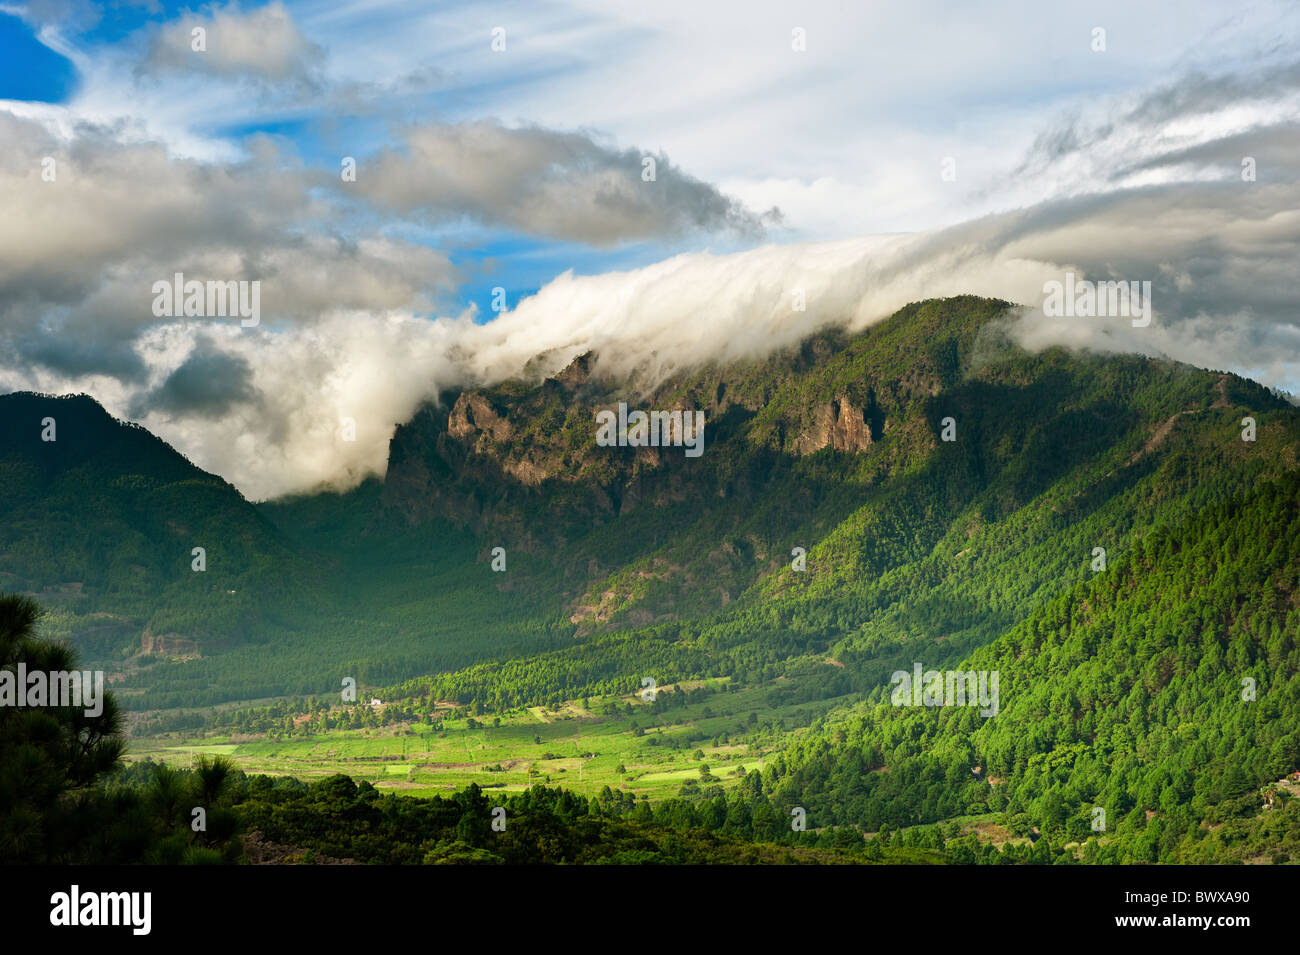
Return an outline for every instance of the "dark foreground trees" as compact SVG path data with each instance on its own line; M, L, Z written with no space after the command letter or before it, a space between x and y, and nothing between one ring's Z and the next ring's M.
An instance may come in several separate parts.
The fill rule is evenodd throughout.
M40 638L35 631L41 608L27 597L0 595L0 669L9 694L0 697L0 864L176 862L199 863L238 860L237 817L228 807L228 781L233 767L222 758L201 760L192 772L180 773L159 766L147 786L123 786L118 779L125 747L122 714L113 696L105 691L91 702L83 695L76 706L50 693L52 675L71 674L77 667L76 655L69 646ZM34 673L47 689L41 697L15 692L21 674L27 686Z

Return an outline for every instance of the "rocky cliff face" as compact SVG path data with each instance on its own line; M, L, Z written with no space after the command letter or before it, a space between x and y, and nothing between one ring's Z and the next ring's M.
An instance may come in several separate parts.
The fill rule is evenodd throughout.
M968 353L977 330L1005 304L973 299L952 305L908 310L854 338L836 332L814 336L784 353L759 360L701 367L642 390L603 371L598 354L581 354L557 374L444 395L395 432L382 499L385 509L412 525L439 519L551 565L561 574L568 619L580 635L609 626L671 623L687 604L704 600L721 608L742 595L760 570L776 571L789 547L778 553L761 541L772 526L851 511L864 494L935 451L934 395L960 381L962 356ZM630 411L704 412L704 442L700 457L687 457L681 445L630 447L597 444L597 414L622 404Z
M801 432L795 442L795 451L801 455L813 453L827 447L839 451L856 452L863 451L882 435L883 421L873 403L863 407L856 407L851 399L841 395L829 402L817 406L814 412L812 426Z
M509 423L492 409L485 396L479 392L464 392L457 399L448 418L448 433L456 439L477 444L479 436L484 436L495 442L507 441L513 432Z
M534 385L515 381L493 389L476 389L442 396L441 401L424 406L410 422L397 428L390 444L389 464L382 499L384 506L414 524L437 516L479 530L510 520L508 512L544 506L557 485L585 485L584 493L569 499L575 514L613 513L613 505L600 480L589 480L591 467L603 465L594 441L596 400L588 387L592 355L577 357L562 373Z
M542 527L586 530L642 506L662 507L693 498L712 499L757 492L780 462L822 453L869 455L898 422L924 416L924 401L940 388L945 371L923 357L909 356L911 380L900 381L862 355L864 339L830 333L815 336L785 354L723 367L709 366L662 382L647 393L602 374L598 354L581 354L555 376L444 395L394 432L383 496L384 507L413 524L440 517L479 532L500 528L536 540ZM629 410L704 411L704 449L700 458L687 458L681 446L606 447L596 444L597 412L616 408L623 401Z

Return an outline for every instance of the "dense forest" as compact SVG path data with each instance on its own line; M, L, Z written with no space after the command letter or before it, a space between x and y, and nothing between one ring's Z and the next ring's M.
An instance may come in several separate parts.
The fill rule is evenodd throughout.
M86 657L126 674L118 694L127 710L151 711L329 692L346 676L375 688L421 677L437 696L498 708L618 689L648 670L665 682L702 674L767 679L794 657L829 653L849 670L827 693L864 690L892 671L911 640L941 638L937 651L953 659L992 640L1089 573L1094 548L1117 560L1142 535L1295 466L1300 415L1283 399L1247 380L1139 357L1021 351L998 330L1007 303L968 297L914 304L857 337L828 332L770 359L699 371L662 383L645 402L709 408L709 452L694 463L665 456L654 465L627 449L595 449L588 411L621 387L615 381L509 382L481 395L509 427L455 437L447 432L452 396L397 430L389 477L354 489L252 505L142 430L111 419L89 399L5 395L0 466L7 479L0 514L0 586L37 596L48 609L44 632L72 640ZM844 445L818 416L836 409L861 425L857 445ZM529 461L556 471L533 486L510 475ZM43 418L60 420L58 442L40 441ZM1257 420L1257 440L1240 441L1241 418ZM501 545L508 569L494 573L489 552ZM206 547L206 570L194 572L192 550ZM792 570L794 548L806 553L803 571ZM414 487L411 470L438 480ZM955 440L941 439L950 418Z
M77 715L2 712L4 852L17 859L238 860L248 833L322 857L367 861L627 861L647 851L668 860L903 861L888 850L959 862L1289 861L1297 848L1293 774L1299 771L1300 412L1281 396L1239 377L1136 356L1022 351L1000 330L1006 303L962 297L914 304L858 336L827 332L770 359L692 372L654 386L646 403L708 408L711 451L697 461L593 447L590 411L619 391L583 358L559 376L448 396L396 430L388 478L353 489L253 505L139 428L113 420L88 398L5 395L0 472L0 584L42 602L6 601L5 660L82 658L112 673L118 704L93 726ZM663 685L717 679L779 707L808 706L797 718L738 720L725 729L767 761L731 788L685 785L677 798L644 805L545 787L503 797L513 835L483 842L481 790L416 801L343 780L298 784L247 776L219 759L192 768L116 770L126 712L138 733L213 732L295 737L464 716L486 720L529 707L636 693L647 674ZM891 674L923 667L999 674L1000 708L892 706ZM353 816L414 832L384 850L349 828ZM647 727L667 724L701 689L666 695L646 710ZM43 829L71 805L112 832L98 848L82 822ZM583 833L554 851L534 846L530 822ZM385 700L384 710L337 705L346 678ZM203 793L210 828L191 830L177 807ZM308 823L312 812L337 817L336 837ZM58 420L58 441L40 440L43 419ZM807 832L789 829L794 810L807 813Z
M905 708L891 705L888 685L872 687L866 703L834 711L805 732L786 735L765 772L750 772L731 796L685 786L684 798L638 809L642 819L715 831L729 819L723 833L776 842L788 836L786 819L797 805L830 840L861 832L945 832L933 848L966 844L981 860L990 843L966 842L939 823L965 816L995 817L1008 836L1033 837L1035 846L1057 846L1060 857L1091 862L1288 861L1300 846L1300 817L1287 780L1300 769L1300 614L1293 599L1300 580L1300 474L1292 473L1145 536L1131 554L1049 603L999 639L961 660L959 670L999 672L1001 703L997 716L987 719L970 707ZM379 714L361 711L334 719L385 721L419 718L431 700L416 699ZM672 709L690 702L691 693L663 694L647 714L651 725L671 723ZM327 729L329 708L303 705ZM249 727L256 711L240 711L232 720Z
M1258 814L1262 789L1300 771L1300 615L1295 602L1300 579L1300 474L1294 473L1194 515L1180 528L1150 533L1126 559L1063 595L989 646L973 652L959 669L1000 672L1002 707L996 718L985 719L970 708L896 708L878 691L873 702L824 722L790 748L777 796L801 802L824 822L908 825L986 809L1028 816L1049 836L1084 840L1094 807L1104 808L1115 838L1098 851L1098 861L1171 861L1188 858L1218 825Z

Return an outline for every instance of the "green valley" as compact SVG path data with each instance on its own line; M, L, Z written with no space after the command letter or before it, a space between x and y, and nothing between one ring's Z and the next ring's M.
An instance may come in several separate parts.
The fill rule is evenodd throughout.
M830 330L764 359L703 367L665 379L612 376L588 353L560 373L447 393L395 428L386 475L356 487L253 504L140 429L113 420L87 398L0 397L0 572L5 588L33 596L48 610L40 629L104 670L130 724L130 788L154 785L151 774L221 757L243 781L237 812L276 843L337 859L363 844L317 832L290 808L303 800L420 815L404 801L462 800L463 827L385 854L367 842L363 861L494 861L479 828L497 799L528 807L535 794L573 830L596 818L811 850L854 861L1020 862L1293 861L1300 833L1292 774L1300 771L1300 516L1300 412L1285 396L1233 375L1132 355L1023 350L1008 337L1009 303L969 296L915 303L855 335ZM703 410L709 437L698 460L671 448L599 447L597 412L630 398L638 407ZM891 674L923 668L998 672L1001 702L993 718L972 708L891 706ZM58 442L39 440L44 417L58 419ZM192 547L206 547L206 570L193 569Z

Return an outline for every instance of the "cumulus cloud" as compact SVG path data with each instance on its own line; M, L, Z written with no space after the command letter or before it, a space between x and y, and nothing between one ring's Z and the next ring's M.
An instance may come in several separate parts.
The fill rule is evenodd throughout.
M173 419L188 416L210 419L223 417L237 404L248 404L256 401L256 393L252 386L252 370L248 361L240 356L220 351L212 351L199 347L155 389L139 394L131 404L130 415L135 418L145 417L154 412Z
M751 239L763 232L763 218L672 164L664 154L645 155L633 149L620 150L599 143L588 134L561 132L536 127L508 128L492 121L457 124L427 124L407 129L401 149L383 149L358 172L357 191L388 212L438 222L468 218L529 233L605 246L625 239L668 238L697 230L709 232L729 230ZM779 221L779 211L766 213L768 220Z
M278 1L245 13L236 2L212 9L209 15L189 14L156 29L152 34L147 54L139 68L140 76L171 72L200 74L230 79L252 79L261 81L290 82L308 88L318 86L325 50L307 40L295 24L287 9Z
M156 395L164 401L136 418L181 449L197 463L224 475L254 499L323 486L348 487L382 470L394 424L409 418L437 382L454 383L461 375L448 358L449 342L460 326L453 320L434 324L411 316L339 313L311 326L282 332L226 327L207 329L191 324L168 325L148 332L142 347L161 383ZM178 386L173 368L176 353L188 354L180 368L190 371L189 380ZM349 418L355 423L355 440L345 440L344 425ZM186 413L176 402L197 398L195 411ZM224 377L223 364L239 370L234 378ZM226 406L218 415L210 413L216 400Z
M427 307L431 296L454 284L457 273L443 254L424 245L346 228L338 213L313 195L314 177L265 141L255 143L247 160L222 166L177 159L157 145L124 143L109 128L81 127L65 139L38 121L0 112L0 138L12 144L0 160L0 191L7 213L0 221L0 345L19 360L69 374L105 373L129 377L144 372L132 345L139 332L158 322L153 312L153 284L181 272L187 279L261 282L262 309L272 322L309 322L341 310Z

